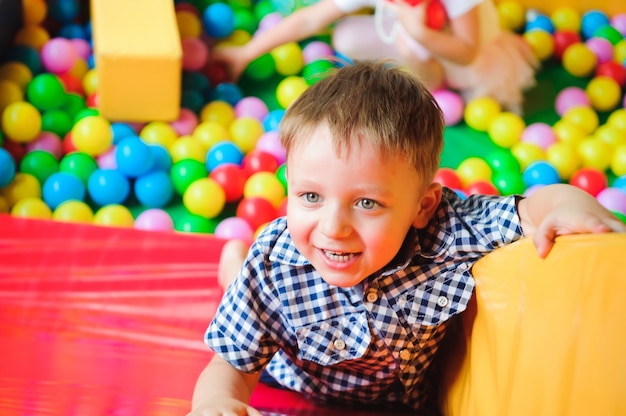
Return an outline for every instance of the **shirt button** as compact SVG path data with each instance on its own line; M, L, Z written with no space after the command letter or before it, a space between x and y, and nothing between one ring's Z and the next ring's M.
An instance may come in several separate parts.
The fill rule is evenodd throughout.
M336 339L333 343L333 345L336 350L340 350L340 351L345 349L346 345L344 341L340 339Z
M409 360L411 357L411 352L407 349L402 349L399 354L399 355L402 360Z
M376 302L378 299L378 295L376 291L374 290L370 290L366 295L366 300L371 303Z
M448 299L444 296L440 296L437 300L437 305L441 307L443 307L447 306L448 302Z

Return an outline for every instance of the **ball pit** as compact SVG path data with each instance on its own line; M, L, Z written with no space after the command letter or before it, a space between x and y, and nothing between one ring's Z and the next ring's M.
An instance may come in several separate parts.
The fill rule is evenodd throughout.
M76 1L55 2L52 10L45 9L46 2L25 0L24 20L31 25L20 32L0 68L0 211L20 216L136 228L144 230L213 233L224 238L251 239L261 226L286 211L285 151L280 144L277 129L287 107L311 85L323 78L335 67L328 34L281 46L251 62L238 83L229 83L227 69L211 60L211 49L222 44L242 44L282 19L278 2L237 3L237 7L221 2L175 2L176 16L183 46L181 108L177 121L146 120L141 124L106 119L98 114L98 84L88 22L79 22ZM550 14L503 0L496 5L503 26L520 33L543 64L537 87L529 92L524 117L504 111L495 100L481 96L465 103L454 88L433 92L445 116L446 142L440 168L435 179L465 195L478 192L503 195L527 193L550 182L569 182L586 190L617 210L624 187L612 186L626 171L626 113L623 89L626 83L626 14L611 16L596 10L583 13L572 7L558 7Z

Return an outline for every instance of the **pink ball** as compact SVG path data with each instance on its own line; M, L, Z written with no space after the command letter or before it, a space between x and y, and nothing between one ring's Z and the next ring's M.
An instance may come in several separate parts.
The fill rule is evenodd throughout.
M117 164L116 160L115 153L116 146L111 146L106 152L101 154L97 156L96 161L100 169L117 169Z
M198 124L198 119L195 113L191 110L184 108L180 108L179 115L178 119L170 123L179 136L191 135Z
M616 29L625 37L626 37L626 13L621 13L613 16L610 21L611 25Z
M616 188L609 187L602 190L597 194L596 198L600 204L606 208L611 211L618 212L622 214L626 215L626 192L620 189Z
M259 22L257 29L255 33L255 36L272 27L282 20L283 16L277 12L272 12L274 13L269 13L264 16Z
M302 51L303 58L305 65L320 59L323 59L334 56L334 51L331 46L327 43L322 41L312 41L305 46Z
M44 44L40 52L40 56L43 66L47 71L55 74L59 74L67 72L74 66L79 56L72 42L65 38L57 37L51 39Z
M596 37L592 37L585 42L586 46L596 55L598 64L601 64L611 60L613 56L613 46L611 42L604 38Z
M590 101L584 90L582 88L571 86L563 89L558 93L555 99L555 108L558 115L562 116L571 108L577 106L590 106Z
M274 156L279 165L285 163L286 159L286 151L280 142L279 135L277 131L268 131L261 135L257 142L256 146L256 150L263 151L270 154Z
M236 217L229 217L222 220L216 227L214 234L217 237L225 239L240 239L249 242L253 241L254 232L248 222L242 218Z
M43 131L39 135L34 141L28 143L26 147L27 152L30 152L34 150L42 150L46 151L50 153L59 161L63 155L63 145L61 140L57 134L50 132Z
M92 48L87 40L79 38L74 38L70 40L79 57L87 61L90 57L92 52Z
M269 110L267 106L263 100L257 97L253 96L248 96L242 98L235 104L234 109L236 117L250 117L254 118L258 120L262 123L265 118L268 114Z
M209 57L209 50L206 44L201 39L193 37L186 37L181 40L182 52L182 66L184 70L193 71L198 71L206 65Z
M551 146L557 141L556 135L551 126L546 123L541 122L537 122L528 125L522 134L521 141L523 142L535 144L542 148L542 149L547 150Z
M134 228L143 230L156 231L172 231L174 227L173 221L170 215L164 210L156 208L148 209L139 214L135 220L134 224Z
M526 189L524 193L523 194L524 197L528 197L533 194L533 193L539 189L547 185L541 184L536 184Z
M460 95L449 90L441 89L434 92L433 96L439 105L443 113L445 122L446 125L451 126L458 123L462 120L464 111L464 102Z

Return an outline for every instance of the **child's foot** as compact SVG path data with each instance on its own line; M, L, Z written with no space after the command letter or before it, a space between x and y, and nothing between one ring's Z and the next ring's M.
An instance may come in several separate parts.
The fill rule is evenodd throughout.
M233 239L226 242L223 247L220 257L218 268L218 284L225 290L230 285L237 275L244 262L249 247L242 241L237 239Z

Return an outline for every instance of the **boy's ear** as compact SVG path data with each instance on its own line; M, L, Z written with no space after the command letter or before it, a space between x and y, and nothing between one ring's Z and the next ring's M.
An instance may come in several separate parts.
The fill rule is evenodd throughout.
M431 183L426 190L419 203L419 209L413 223L413 227L420 229L426 227L426 226L438 208L442 195L442 188L440 183Z

